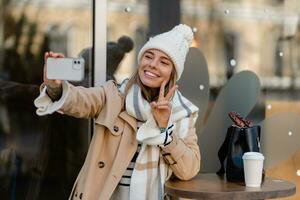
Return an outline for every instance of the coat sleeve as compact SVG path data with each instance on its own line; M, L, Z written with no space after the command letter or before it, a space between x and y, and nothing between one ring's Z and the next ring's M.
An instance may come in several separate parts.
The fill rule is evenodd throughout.
M97 117L102 108L106 101L106 98L104 86L87 88L79 86L76 87L70 84L68 90L68 95L67 95L65 100L60 108L59 108L58 112L79 118L90 118Z
M178 137L178 135L175 131L172 136L173 139L171 143L166 146L161 147L163 157L166 163L169 164L175 176L182 180L188 180L192 178L197 175L200 169L200 165L201 159L199 147L197 143L197 138L195 126L195 123L198 116L196 112L189 117L190 122L188 126L188 132L186 137L182 138Z
M39 97L37 97L34 103L37 108L37 114L40 115L52 114L53 112L57 112L79 118L84 118L97 117L102 108L106 101L106 94L105 96L106 87L111 87L115 84L111 81L105 84L104 86L87 88L79 86L76 87L67 82L63 82L63 92L62 96L59 100L54 102L47 96L46 92L46 88L41 88L41 93Z

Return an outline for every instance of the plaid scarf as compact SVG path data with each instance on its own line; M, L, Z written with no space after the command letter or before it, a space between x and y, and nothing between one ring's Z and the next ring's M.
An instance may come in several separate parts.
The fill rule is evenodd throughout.
M136 139L143 144L137 158L131 179L130 190L130 200L144 200L149 199L154 200L156 199L160 200L164 198L164 183L172 174L171 168L164 162L161 155L159 145L163 145L165 139L162 135L160 130L157 126L151 111L151 105L142 97L141 88L137 85L133 85L129 90L126 99L126 110L128 114L136 118L137 120L142 122L137 132ZM196 117L189 117L194 113L198 111L198 108L181 95L180 91L176 91L171 103L172 103L172 111L169 122L174 125L174 133L180 138L184 138L188 133L188 127L196 122ZM124 89L127 82L126 82L119 87Z

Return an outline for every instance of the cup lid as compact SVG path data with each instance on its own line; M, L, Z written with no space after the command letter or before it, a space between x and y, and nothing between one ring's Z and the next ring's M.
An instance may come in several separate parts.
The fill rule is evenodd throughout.
M263 154L262 154L258 152L246 152L245 154L244 152L242 159L255 159L264 160L264 158Z

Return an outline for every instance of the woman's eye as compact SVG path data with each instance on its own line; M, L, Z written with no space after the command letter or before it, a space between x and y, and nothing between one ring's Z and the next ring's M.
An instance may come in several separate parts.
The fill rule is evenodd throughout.
M150 59L151 59L151 56L149 55L145 55L145 58Z
M164 65L168 65L170 63L163 61L160 62Z

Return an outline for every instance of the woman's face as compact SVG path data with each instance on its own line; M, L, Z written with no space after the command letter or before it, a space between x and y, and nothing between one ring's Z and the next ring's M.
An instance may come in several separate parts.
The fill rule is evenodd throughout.
M142 83L146 86L152 88L159 88L161 85L163 81L167 81L167 84L169 82L171 75L173 69L174 71L174 67L173 64L171 60L166 54L161 51L154 49L149 49L143 54L138 71L139 77Z

